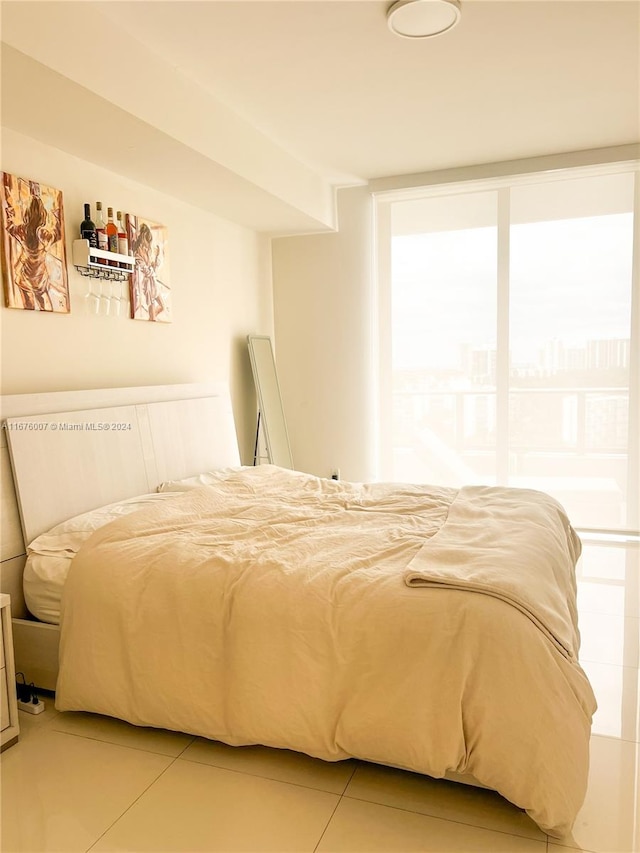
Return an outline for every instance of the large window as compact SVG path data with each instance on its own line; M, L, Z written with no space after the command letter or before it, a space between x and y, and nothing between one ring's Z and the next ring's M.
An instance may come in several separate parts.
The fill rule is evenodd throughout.
M637 385L638 329L631 326L634 313L634 201L636 172L631 168L601 174L565 172L493 184L456 185L419 195L380 196L382 377L381 408L382 475L387 479L450 485L493 483L541 489L560 499L577 527L610 530L638 530L638 390Z

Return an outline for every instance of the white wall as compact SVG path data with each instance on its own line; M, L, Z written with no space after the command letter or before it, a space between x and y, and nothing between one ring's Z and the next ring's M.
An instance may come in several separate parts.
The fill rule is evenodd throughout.
M328 478L334 468L340 468L342 480L371 481L376 476L374 415L375 401L371 370L374 356L372 252L372 199L366 187L342 189L338 194L338 233L282 238L272 241L276 359L295 468Z
M261 235L4 127L2 131L2 170L58 188L63 191L71 310L68 316L1 307L2 393L8 394L123 386L223 380L230 383L243 462L252 458L255 429L255 399L245 336L251 332L273 333L270 240ZM71 246L83 215L83 202L90 202L94 213L96 199L108 206L147 217L168 226L173 323L162 324L88 314L84 297L88 282L73 268Z

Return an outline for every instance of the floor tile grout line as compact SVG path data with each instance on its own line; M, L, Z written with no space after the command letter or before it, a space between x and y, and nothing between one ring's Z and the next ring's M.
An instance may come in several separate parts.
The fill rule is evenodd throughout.
M640 745L640 740L636 739L623 738L605 734L600 733L592 732L590 737L597 737L606 739L610 741L614 741L622 743L630 744L636 746Z
M150 755L154 755L174 760L180 758L184 749L188 748L189 744L177 755L159 752L149 749L115 742L110 740L106 740L90 735L56 729L52 729L55 733L89 740L107 745L138 751Z
M37 719L42 715L32 715L24 711L18 710L18 721L29 718L32 722L33 728L42 729L51 725L51 724L56 718L60 712L55 711L54 713L47 713L45 705L45 711L42 713L43 719Z
M345 796L345 793L355 774L358 768L357 765L354 766L351 774L346 782L342 792L318 840L314 848L313 853L316 853L334 817L337 810Z
M594 608L586 606L580 607L579 605L577 610L579 620L581 615L592 615L623 619L631 619L638 620L640 617L634 613L626 613L614 612L592 609Z
M584 664L592 664L602 666L616 667L622 669L627 669L640 672L640 659L638 665L632 664L621 664L605 661L589 659L590 658L581 658L579 661L580 666L584 669Z
M215 769L237 773L268 781L280 782L284 784L292 785L307 790L312 790L337 796L343 796L339 792L302 783L264 775L246 770L236 768L232 768L225 766L191 758L185 758L180 755L175 759L202 766L207 766Z
M139 795L132 800L119 816L115 818L112 822L95 840L86 850L85 853L89 853L99 842L135 805L163 776L173 765L179 759L175 757L144 789Z
M611 667L624 670L628 670L640 672L640 647L638 653L638 663L618 663L611 661L597 660L592 658L582 657L578 661L580 666L584 669L590 665L605 667Z
M548 843L548 835L541 830L540 831L544 836L544 838L534 838L530 835L521 835L515 832L491 828L473 823L468 823L463 821L423 812L412 809L386 803L381 803L374 800L367 800L347 794L344 794L341 799L345 798L359 802L363 802L400 811L450 823L501 834L538 843Z
M342 801L343 796L341 795L338 800L324 828L321 833L319 838L313 849L313 853L316 853L332 821L339 806Z
M637 621L640 621L640 617L634 614L623 614L581 609L578 613L578 619L579 627L582 628L581 624L584 617L591 616L599 616L624 620L629 619Z
M189 743L185 745L181 752L176 756L174 757L177 759L181 759L184 754L195 742L198 736L194 735L193 736L189 736L191 737L191 741Z

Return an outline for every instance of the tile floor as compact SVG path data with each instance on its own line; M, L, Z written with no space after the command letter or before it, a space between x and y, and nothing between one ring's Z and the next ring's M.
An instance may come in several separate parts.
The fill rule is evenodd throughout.
M3 753L0 762L2 821L0 849L5 853L50 851L145 851L279 853L358 851L457 853L640 853L639 670L640 581L638 544L602 541L586 543L578 570L583 665L592 681L600 706L594 719L589 790L571 837L550 841L522 812L491 792L355 761L330 764L290 752L251 747L236 749L182 734L137 728L118 721L87 714L56 713L51 697L45 697L46 712L36 717L20 712L21 742Z

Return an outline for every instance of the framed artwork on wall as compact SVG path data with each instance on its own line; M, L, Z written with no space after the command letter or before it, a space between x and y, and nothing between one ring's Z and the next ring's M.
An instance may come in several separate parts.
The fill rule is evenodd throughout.
M69 313L70 305L66 257L63 200L61 191L37 182L0 171L1 180L0 195L0 219L5 306L13 308L62 313Z
M135 266L131 278L131 318L135 319L166 323L171 322L171 293L168 248L168 228L139 216L128 214L127 219L127 233L130 251L135 259Z

